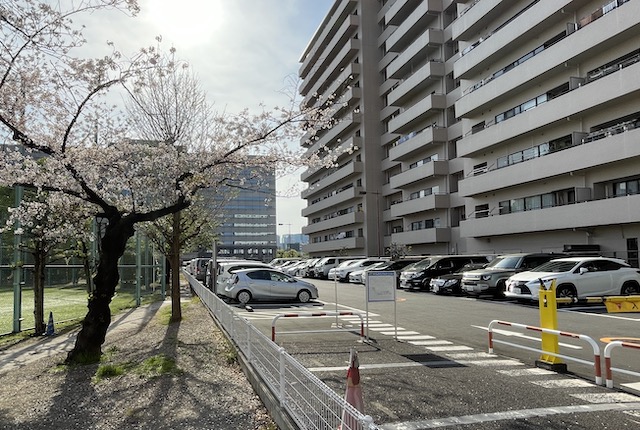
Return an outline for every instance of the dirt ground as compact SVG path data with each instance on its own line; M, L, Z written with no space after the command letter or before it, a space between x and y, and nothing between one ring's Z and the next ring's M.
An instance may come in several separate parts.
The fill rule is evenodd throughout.
M123 316L115 327L110 330L103 348L103 361L99 364L69 367L62 364L72 341L56 342L55 337L28 340L0 351L0 429L24 430L115 429L277 429L275 425L234 359L235 355L203 306L197 299L183 301L183 321L168 325L167 302ZM51 342L52 349L47 348L46 342Z

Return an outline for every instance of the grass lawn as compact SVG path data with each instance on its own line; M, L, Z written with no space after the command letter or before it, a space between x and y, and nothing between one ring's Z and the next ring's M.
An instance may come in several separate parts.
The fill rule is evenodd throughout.
M55 324L55 329L58 330L66 326L78 324L86 314L88 297L85 284L79 284L75 286L51 286L45 288L44 299L44 309L45 323L48 323L49 313L52 312ZM13 329L13 289L1 288L0 293L0 335L11 333ZM33 309L33 289L22 289L22 322L21 327L23 331L22 335L30 335L34 326ZM136 307L135 291L132 287L125 289L118 289L110 305L113 315L124 309ZM142 304L148 303L162 299L160 288L155 291L142 291L141 296ZM0 338L0 344L5 343Z

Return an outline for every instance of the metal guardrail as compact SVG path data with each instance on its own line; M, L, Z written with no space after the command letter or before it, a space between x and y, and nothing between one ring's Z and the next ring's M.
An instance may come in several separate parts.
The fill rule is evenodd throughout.
M363 415L343 398L325 384L284 350L257 329L247 320L235 314L228 305L189 274L185 273L192 289L233 342L248 364L256 372L278 401L280 406L301 429L320 430L373 430L378 429L370 416Z

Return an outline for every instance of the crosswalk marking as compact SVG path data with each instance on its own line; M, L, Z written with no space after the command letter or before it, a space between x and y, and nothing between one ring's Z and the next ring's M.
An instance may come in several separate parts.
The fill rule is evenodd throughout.
M505 369L499 370L496 372L503 374L516 377L521 376L539 376L544 375L544 376L557 374L550 370L545 369L541 368L527 368L525 369Z
M484 352L467 352L465 353L453 353L445 354L449 357L453 359L470 359L491 358L497 358L497 356L495 355Z
M612 392L608 393L591 393L575 394L571 394L571 396L587 402L604 404L607 403L617 403L634 402L638 402L638 397L631 394L625 393Z
M399 335L403 334L412 335L416 335L420 333L413 331L409 331L403 328L398 327L397 330L397 334ZM381 334L390 336L394 336L396 335L396 331L382 331Z
M435 339L435 337L434 336L426 335L403 335L401 340L410 341L429 340Z
M458 351L466 351L473 350L473 348L467 346L457 345L452 345L450 346L429 346L425 349L435 352Z
M594 385L592 383L584 380L572 378L566 379L537 380L529 381L532 383L539 386L546 388L570 388L587 387L591 387Z
M476 365L485 367L494 366L523 366L524 364L518 360L510 359L493 359L489 360L475 360L471 361L465 360L459 360L458 363L466 365Z
M413 345L419 346L434 345L449 345L453 344L452 342L444 340L439 340L436 339L432 340L428 340L412 341L408 342Z

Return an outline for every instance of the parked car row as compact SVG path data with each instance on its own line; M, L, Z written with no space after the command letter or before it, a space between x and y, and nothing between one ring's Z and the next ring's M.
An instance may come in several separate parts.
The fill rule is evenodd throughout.
M556 296L561 297L571 297L579 299L589 296L622 295L640 294L640 269L629 266L624 260L597 256L573 257L556 253L518 253L497 256L479 255L439 255L424 257L406 257L393 261L383 258L330 257L307 259L282 259L273 265L257 261L220 259L214 269L212 259L193 259L185 268L215 293L244 304L252 300L275 299L285 299L296 300L304 303L319 297L316 286L299 277L332 279L337 281L364 284L369 271L395 271L398 288L428 290L438 294L460 294L479 296L503 297L520 300L538 300L538 293L542 284L547 289L555 279Z
M624 295L640 294L640 269L631 267L623 260L598 256L571 256L560 253L517 253L497 256L483 255L440 255L430 256L408 264L411 260L407 259L375 263L349 274L349 282L364 284L367 272L392 270L399 274L398 288L428 290L438 294L458 294L537 301L539 290L542 284L548 289L554 279L557 297L569 297L580 299L593 296Z
M294 267L300 265L303 259L276 259L271 264L253 260L221 258L214 260L210 258L196 258L186 263L184 269L218 295L243 304L260 300L295 300L305 303L318 298L318 291L314 284L295 278L296 273ZM293 271L293 276L286 272Z

